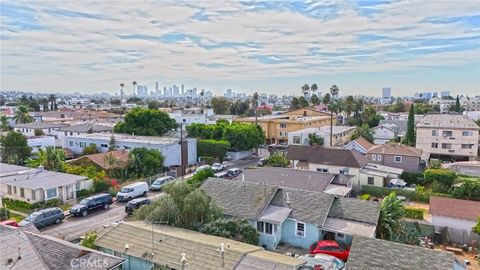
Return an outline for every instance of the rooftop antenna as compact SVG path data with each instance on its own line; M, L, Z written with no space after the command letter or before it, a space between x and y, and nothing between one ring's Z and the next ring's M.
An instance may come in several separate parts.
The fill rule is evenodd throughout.
M180 261L182 265L181 268L183 270L185 270L187 265L186 253L182 253L181 256L181 257Z

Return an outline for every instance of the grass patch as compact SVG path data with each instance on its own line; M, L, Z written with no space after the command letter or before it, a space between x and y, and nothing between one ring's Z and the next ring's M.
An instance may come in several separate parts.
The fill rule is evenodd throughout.
M14 220L18 222L22 221L25 217L22 216L14 213L10 212L9 217L10 220Z

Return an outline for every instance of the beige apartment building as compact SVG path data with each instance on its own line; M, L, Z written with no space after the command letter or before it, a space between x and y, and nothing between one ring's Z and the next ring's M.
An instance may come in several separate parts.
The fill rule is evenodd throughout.
M422 159L427 160L433 158L445 160L467 161L476 160L478 156L479 136L480 127L473 121L465 116L457 114L426 114L419 122L416 126L416 148L423 150Z
M279 143L288 143L288 136L289 132L298 131L307 128L318 128L324 126L329 126L331 118L329 113L317 111L309 108L300 109L276 115L259 116L257 120L259 125L261 126L265 134L266 140L268 144ZM234 120L234 122L247 123L255 123L255 117L246 117L244 118L238 118ZM336 125L336 120L333 116L333 125Z

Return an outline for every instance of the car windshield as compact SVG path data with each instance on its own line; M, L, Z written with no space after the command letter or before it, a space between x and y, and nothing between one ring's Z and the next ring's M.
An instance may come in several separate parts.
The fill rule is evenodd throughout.
M83 205L88 205L88 203L92 200L90 199L84 199L80 201L80 204Z
M334 266L335 264L335 269L337 270L341 270L344 269L344 265L343 261L340 260L336 258L333 261Z
M213 167L217 167L220 166L220 163L215 163L211 166Z
M31 214L25 218L25 221L29 221L30 222L35 220L39 215L38 213L33 213Z
M122 193L128 193L132 191L134 189L130 188L123 188L119 191Z

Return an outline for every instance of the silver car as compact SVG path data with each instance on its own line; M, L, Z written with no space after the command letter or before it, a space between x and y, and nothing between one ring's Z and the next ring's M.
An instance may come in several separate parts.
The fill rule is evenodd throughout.
M56 207L54 208L49 208L38 211L31 214L26 218L19 223L19 226L24 226L30 223L31 223L37 227L37 228L44 227L48 226L52 224L57 224L59 223L65 218L64 213L60 208Z

